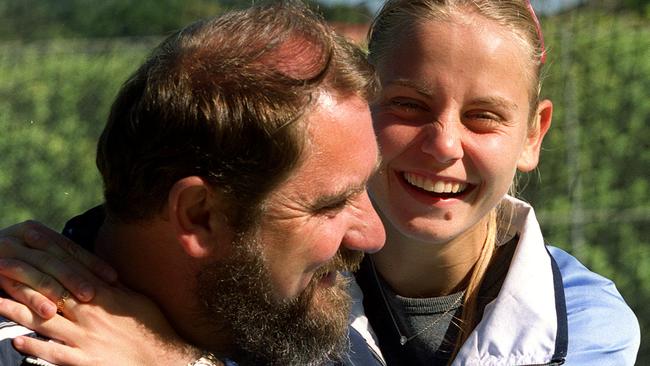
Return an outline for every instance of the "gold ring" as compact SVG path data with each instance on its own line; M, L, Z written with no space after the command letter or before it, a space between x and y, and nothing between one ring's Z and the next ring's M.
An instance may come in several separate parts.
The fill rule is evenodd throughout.
M58 313L62 313L65 305L65 302L69 299L71 295L69 291L65 290L61 296L57 301L56 303L57 311Z

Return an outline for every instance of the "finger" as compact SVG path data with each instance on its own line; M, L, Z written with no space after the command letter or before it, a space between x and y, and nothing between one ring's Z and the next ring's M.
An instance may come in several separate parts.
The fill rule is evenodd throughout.
M64 345L57 342L40 340L35 338L24 336L20 336L13 339L13 345L17 350L25 354L28 354L60 366L71 365L88 365L90 364L83 355L81 351L75 348Z
M26 306L10 299L0 297L0 315L17 323L25 327L37 331L34 329L43 323L44 319L40 317Z
M18 302L26 305L44 319L49 319L55 315L57 311L57 307L55 303L40 293L16 281L6 277L0 277L0 287L11 297Z
M67 318L71 320L76 320L76 316L74 314L74 310L78 304L74 297L72 297L70 293L66 290L59 296L56 302L56 308L58 313L63 314Z
M23 236L27 226L31 226L35 224L41 225L33 221L24 221L26 222L19 223L0 230L0 236L8 236L21 237Z
M53 291L49 298L22 283L6 277L0 276L0 287L17 302L26 305L39 316L44 319L50 319L57 313L61 313L73 320L77 318L73 315L73 311L78 304L74 297L63 287L59 286L57 291Z
M79 332L75 324L71 322L67 319L60 315L56 315L50 319L44 319L24 305L10 299L0 298L0 316L7 318L25 327L34 331L39 334L49 338L59 340L67 344L75 344L74 340L80 337Z
M109 265L104 261L62 235L36 222L29 221L24 224L23 238L30 247L46 251L56 255L59 258L65 261L65 258L70 258L79 262L87 268L91 270L95 275L107 282L112 283L117 281L117 272Z
M3 250L2 256L6 259L0 262L0 267L5 271L4 275L15 279L33 288L38 291L51 289L54 282L58 282L73 292L77 298L83 301L89 301L94 297L95 289L92 283L96 285L101 285L100 281L90 272L75 260L64 262L51 254L23 246L18 239L5 237L0 239ZM22 265L11 261L21 260ZM14 278L19 275L23 277Z
M0 275L6 277L35 290L51 300L55 302L59 295L64 292L64 287L55 279L51 276L36 269L32 266L20 260L14 259L0 258Z

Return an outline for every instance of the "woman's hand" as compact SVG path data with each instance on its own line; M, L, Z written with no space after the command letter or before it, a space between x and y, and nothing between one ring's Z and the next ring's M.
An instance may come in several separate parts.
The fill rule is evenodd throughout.
M13 345L20 351L60 365L186 365L192 360L198 358L199 351L183 342L176 334L156 305L146 298L118 284L116 272L103 261L54 231L34 222L25 222L0 231L0 286L17 301L0 298L0 314L57 342L49 342L27 337L16 337Z
M95 286L102 283L97 277L109 283L117 282L117 274L108 264L58 233L36 222L29 221L0 230L0 286L16 300L27 305L44 318L50 318L56 314L56 303L65 292L64 288L68 289L79 301L90 301L94 296Z
M56 341L45 341L23 336L14 339L13 344L18 351L35 356L58 365L96 366L107 365L186 365L199 356L199 351L183 342L173 330L155 304L143 296L120 286L97 286L93 303L81 303L70 297L60 304L62 315L56 315L49 319L44 319L24 305L8 299L0 299L0 315L13 320L20 324Z

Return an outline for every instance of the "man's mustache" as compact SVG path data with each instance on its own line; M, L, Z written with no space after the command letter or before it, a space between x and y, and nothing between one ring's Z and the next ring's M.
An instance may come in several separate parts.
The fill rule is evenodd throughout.
M313 277L316 281L321 278L332 272L353 272L359 269L362 260L365 254L361 251L355 251L344 248L340 248L332 259L316 271Z

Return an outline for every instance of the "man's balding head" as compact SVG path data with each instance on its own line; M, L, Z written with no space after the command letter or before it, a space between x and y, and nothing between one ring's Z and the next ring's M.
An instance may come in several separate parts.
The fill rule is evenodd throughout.
M200 176L231 202L230 221L234 227L246 228L255 221L262 201L299 163L307 136L300 122L320 90L343 96L357 95L367 99L374 93L374 76L361 51L333 33L322 20L298 2L263 5L192 24L167 38L123 86L115 102L98 147L97 164L104 179L107 210L112 217L121 221L135 221L149 218L164 208L170 187L183 176Z

